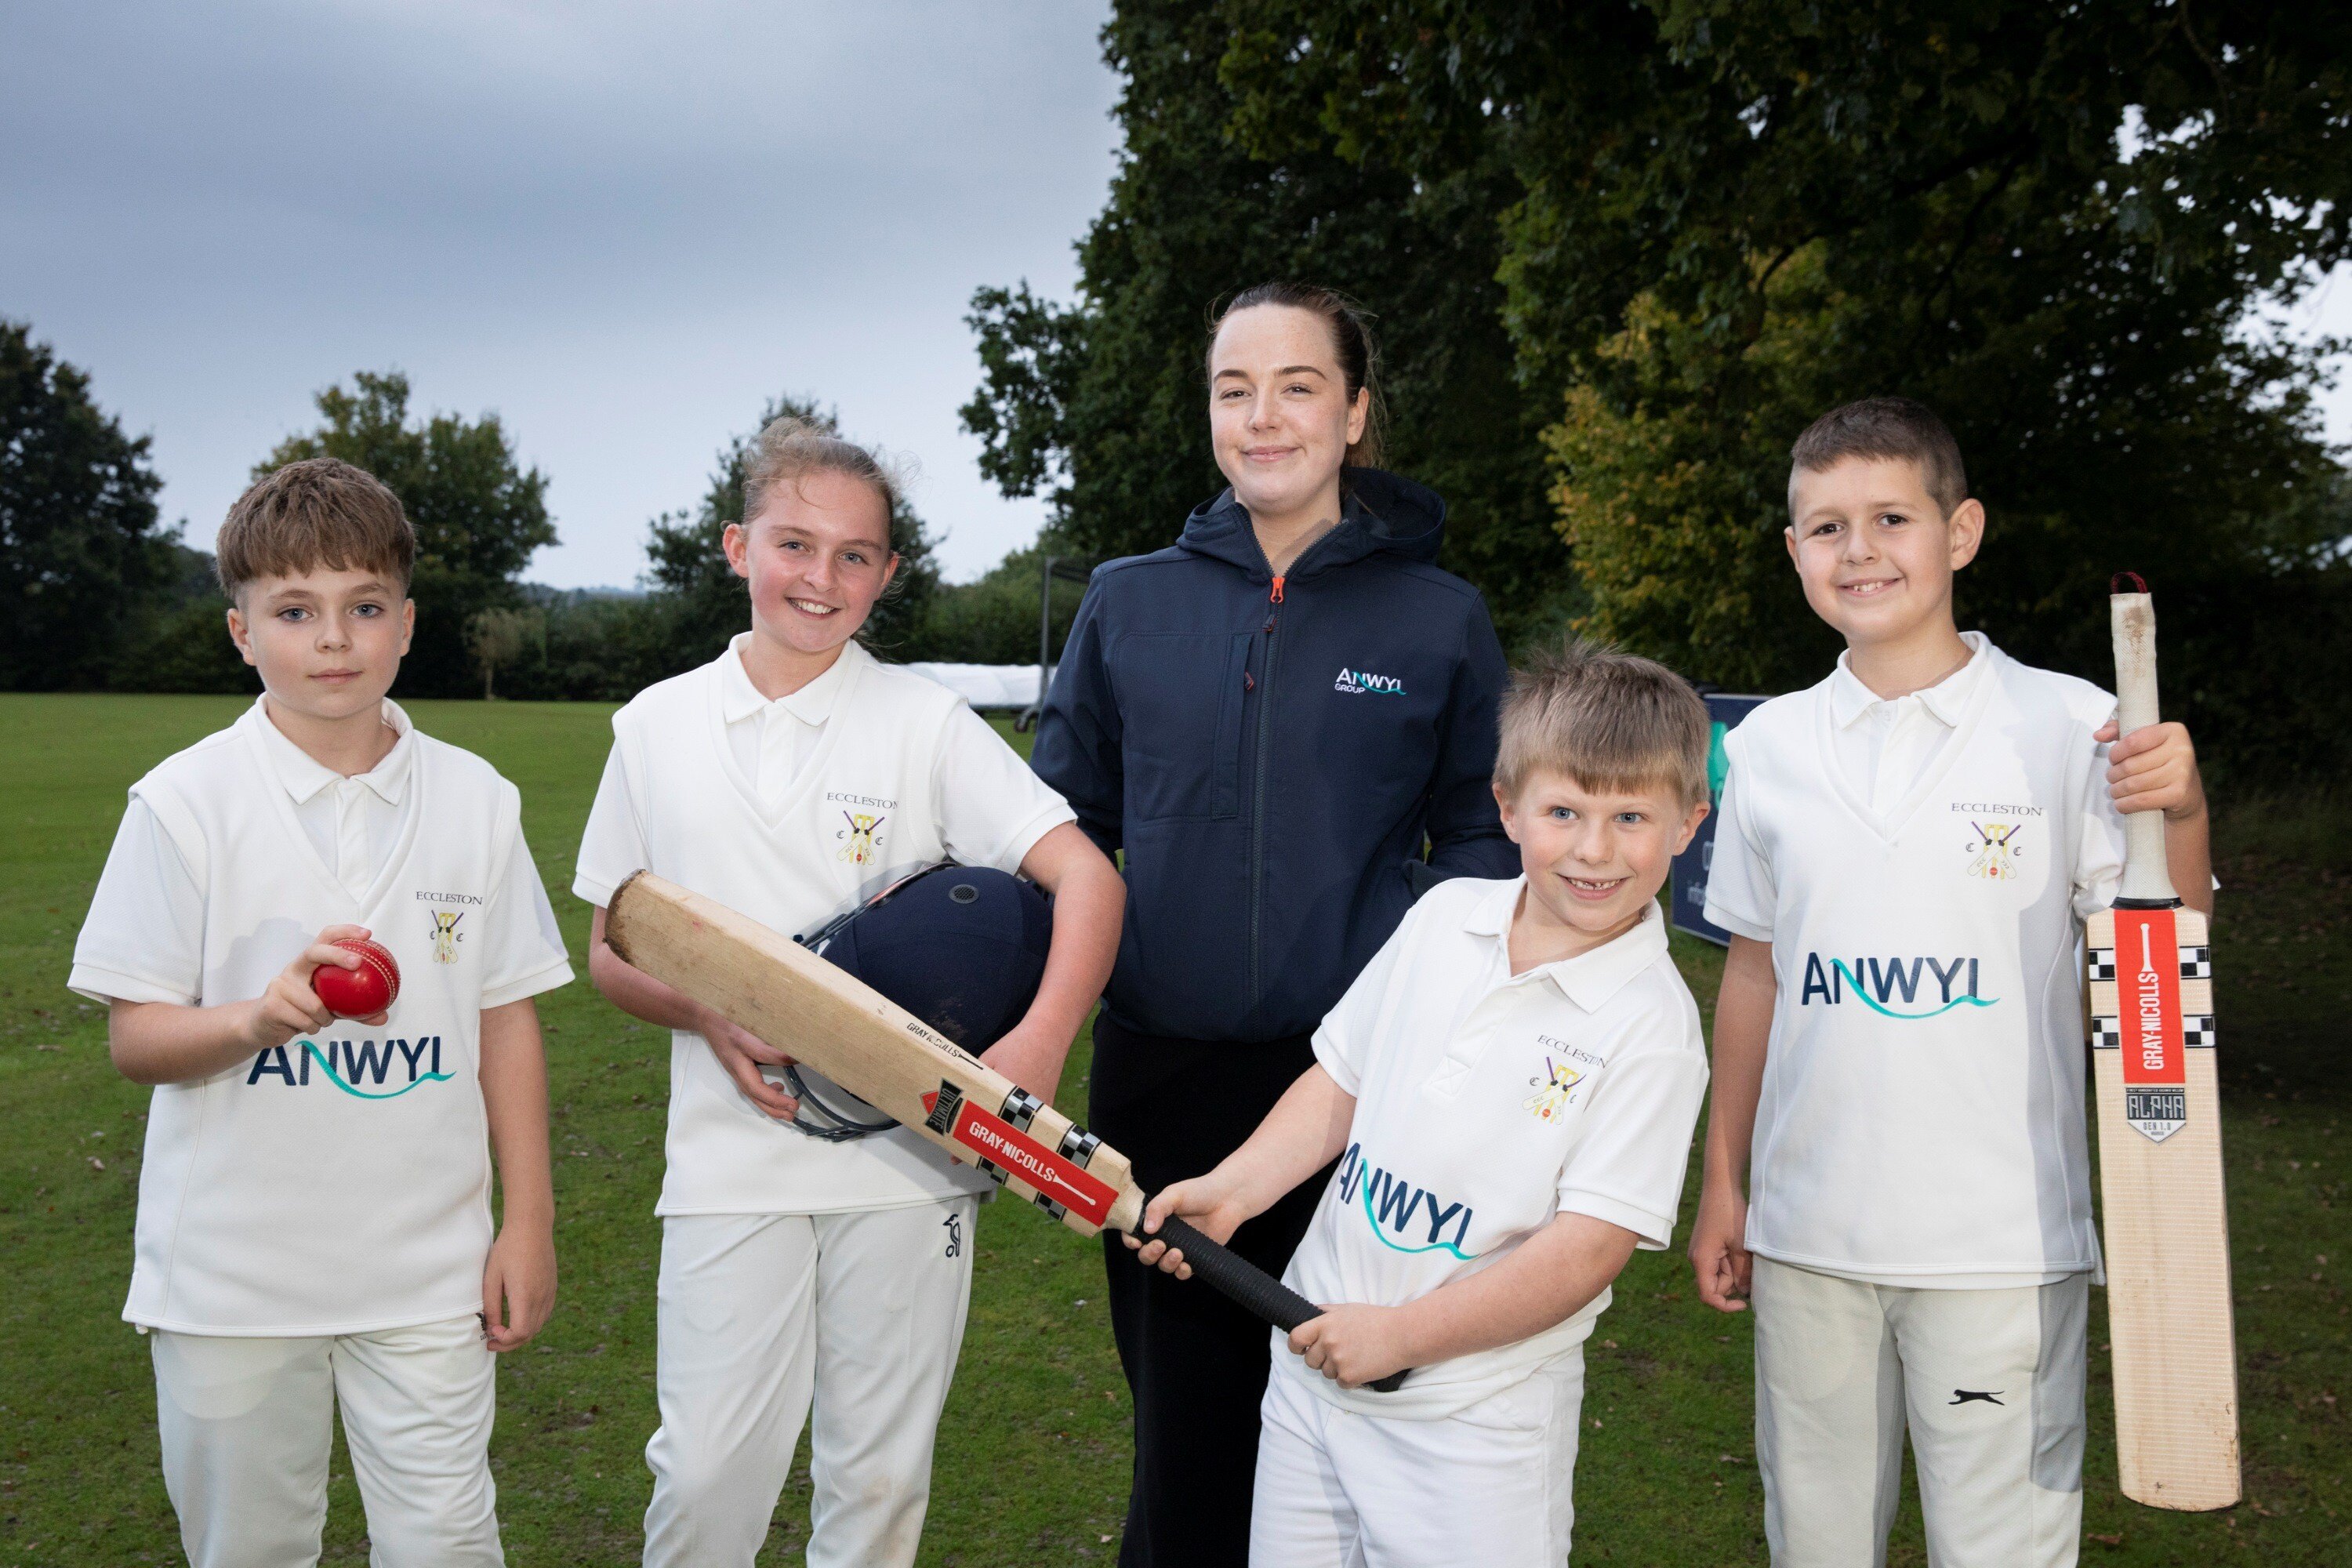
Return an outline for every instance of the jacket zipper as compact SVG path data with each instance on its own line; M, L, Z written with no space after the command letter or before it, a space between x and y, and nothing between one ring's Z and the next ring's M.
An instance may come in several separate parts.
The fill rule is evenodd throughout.
M1265 638L1265 678L1259 684L1258 731L1254 769L1250 871L1251 898L1248 933L1249 951L1248 966L1251 1012L1255 1013L1263 1001L1260 965L1260 941L1265 823L1265 796L1269 772L1270 731L1277 646L1275 636L1285 595L1285 576L1276 573L1272 578L1267 616L1262 629Z

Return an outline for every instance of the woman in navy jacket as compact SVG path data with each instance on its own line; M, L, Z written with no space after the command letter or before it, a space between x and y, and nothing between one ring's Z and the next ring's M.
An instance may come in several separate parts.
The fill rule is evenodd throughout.
M1147 1191L1207 1170L1242 1142L1311 1059L1310 1033L1429 884L1450 876L1509 877L1518 867L1488 788L1506 663L1478 592L1434 565L1445 510L1433 491L1377 468L1374 353L1362 317L1328 289L1266 284L1240 294L1220 316L1209 350L1211 438L1230 489L1193 512L1174 547L1107 564L1095 574L1041 717L1033 763L1106 852L1124 851L1129 901L1118 962L1096 1026L1089 1127L1129 1156ZM1113 1330L1135 1401L1136 1464L1122 1564L1243 1565L1270 1332L1213 1291L1139 1266L1106 1236ZM1302 1236L1324 1184L1312 1180L1234 1236L1234 1248L1278 1276Z

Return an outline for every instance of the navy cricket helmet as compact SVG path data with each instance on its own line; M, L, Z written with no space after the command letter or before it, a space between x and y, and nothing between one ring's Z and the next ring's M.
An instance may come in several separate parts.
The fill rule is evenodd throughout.
M1043 976L1051 938L1051 903L1035 885L1002 871L942 862L891 874L839 915L799 941L975 1055L983 1051L1019 1023L1034 1000ZM792 1068L784 1074L803 1108L794 1125L814 1135L836 1142L887 1130L897 1123L808 1069Z

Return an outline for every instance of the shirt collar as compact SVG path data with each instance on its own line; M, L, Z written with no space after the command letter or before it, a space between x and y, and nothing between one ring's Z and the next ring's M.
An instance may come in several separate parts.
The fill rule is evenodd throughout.
M1608 942L1573 956L1540 966L1513 979L1546 978L1587 1014L1599 1012L1628 981L1670 950L1662 910L1654 898L1634 926ZM1475 906L1463 923L1465 932L1507 943L1508 931L1527 880L1523 875L1498 885Z
M318 762L278 729L267 711L266 699L257 699L249 717L274 776L297 805L306 804L321 791L341 782L345 776ZM381 703L381 720L399 736L393 748L370 772L352 777L391 805L398 805L403 797L415 750L413 723L397 705L387 699Z
M1982 632L1971 631L1960 635L1971 652L1968 661L1934 686L1912 694L1929 713L1947 727L1957 728L1969 699L1990 661L1991 645ZM1900 702L1907 699L1881 699L1851 671L1849 652L1840 654L1829 685L1833 721L1840 728L1849 727L1877 704Z
M720 659L721 710L723 721L730 724L773 708L780 708L803 722L817 727L824 724L856 663L871 658L855 639L845 646L840 656L828 669L796 690L772 700L761 694L751 679L741 656L754 632L738 633Z

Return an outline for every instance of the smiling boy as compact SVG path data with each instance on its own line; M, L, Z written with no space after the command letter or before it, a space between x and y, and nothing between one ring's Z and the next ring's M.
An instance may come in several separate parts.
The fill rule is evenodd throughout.
M1512 880L1451 879L1423 896L1314 1035L1316 1059L1244 1145L1203 1177L1170 1185L1148 1208L1147 1230L1175 1212L1219 1241L1337 1156L1339 1162L1285 1282L1328 1310L1281 1340L1264 1403L1249 1560L1266 1568L1464 1562L1466 1542L1494 1563L1564 1563L1569 1553L1584 1342L1632 1251L1668 1244L1706 1071L1696 1005L1674 966L1656 894L1706 812L1707 716L1691 687L1654 662L1577 645L1517 676L1502 710L1495 795L1524 871ZM1142 1258L1183 1274L1182 1254L1150 1242ZM1409 1366L1402 1388L1383 1394L1362 1386Z
M2088 1188L2078 920L2110 902L2121 866L2120 812L2163 810L2172 878L2200 910L2211 905L2205 802L2187 731L2169 722L2116 740L2114 698L2087 682L2020 664L1955 622L1952 584L1981 543L1985 510L1969 496L1958 443L1932 411L1906 398L1876 398L1833 410L1807 430L1792 449L1788 545L1808 603L1848 644L1827 680L1763 705L1732 733L1706 913L1733 934L1716 1016L1714 1096L1702 1197L1690 1247L1702 1299L1726 1312L1756 1307L1757 1438L1772 1561L1780 1565L1880 1563L1898 1498L1906 1427L1917 1459L1929 1558L1942 1568L2041 1568L2074 1563L2080 1516L2087 1285L2099 1262Z
M315 1563L325 1517L332 1422L339 1405L374 1556L386 1568L479 1568L502 1562L487 1451L494 1412L494 1355L530 1341L551 1310L555 1289L544 1060L532 996L572 977L546 896L520 832L517 790L478 757L423 736L385 696L410 641L415 539L396 497L367 473L330 458L284 466L253 485L229 512L216 546L230 634L266 691L236 724L165 760L136 784L76 948L71 987L109 1005L111 1059L132 1081L153 1086L136 1221L136 1259L124 1317L151 1337L164 1478L195 1568ZM333 941L367 935L396 955L402 981L388 1015L335 1020L310 983L316 967L360 963ZM504 1224L492 1235L491 1151L504 1194Z

